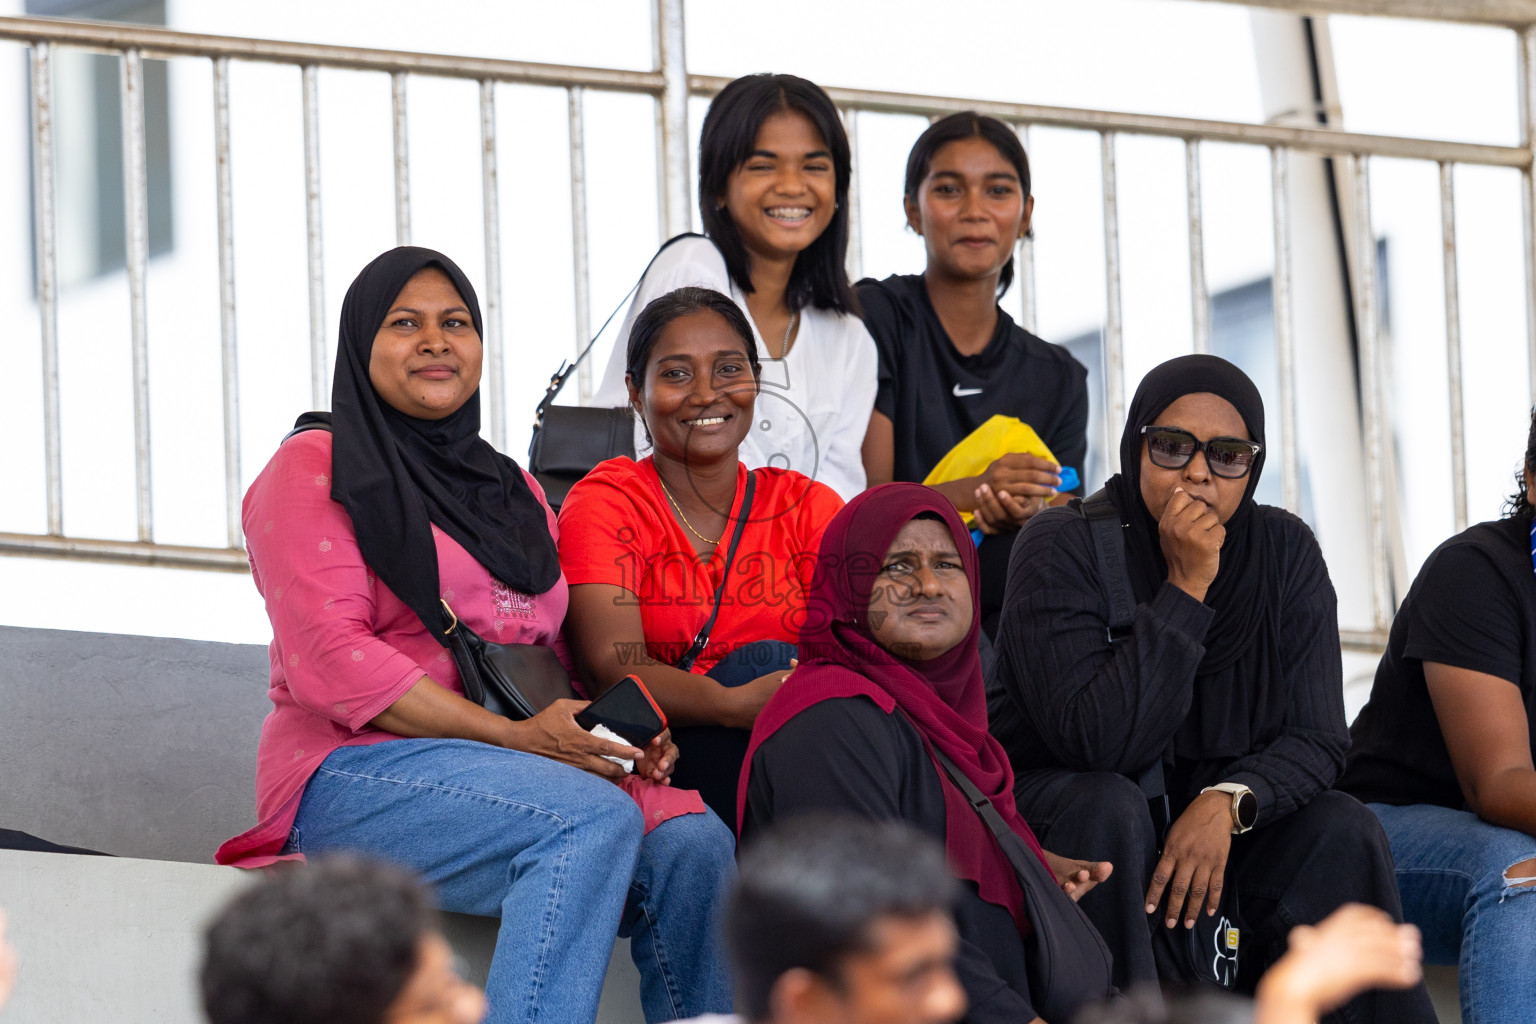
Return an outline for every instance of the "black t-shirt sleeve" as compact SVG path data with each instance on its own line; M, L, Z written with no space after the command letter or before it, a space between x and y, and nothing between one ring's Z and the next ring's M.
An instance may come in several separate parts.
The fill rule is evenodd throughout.
M880 284L872 279L865 279L858 284L857 290L865 324L875 343L878 355L877 390L874 409L894 421L896 417L898 359L896 347L900 335L896 312L889 296Z
M1409 616L1404 657L1448 665L1502 678L1518 685L1522 675L1521 641L1527 628L1521 620L1521 603L1511 590L1507 576L1499 571L1488 552L1469 544L1442 547L1422 571L1419 591L1406 612Z

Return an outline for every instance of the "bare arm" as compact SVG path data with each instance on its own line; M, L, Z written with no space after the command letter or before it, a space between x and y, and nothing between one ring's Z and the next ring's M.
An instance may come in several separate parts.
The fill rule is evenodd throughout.
M634 595L612 584L581 584L570 586L570 602L566 625L579 673L601 694L628 673L640 677L671 721L677 725L716 724L749 729L763 706L788 673L775 672L738 687L725 687L705 675L686 672L652 658L647 654L641 614Z
M867 487L892 482L894 471L894 429L892 421L876 409L871 415L861 452L866 475Z
M1531 755L1528 717L1517 685L1496 676L1433 662L1423 663L1427 686L1461 789L1470 809L1488 822L1536 836L1536 774Z
M606 778L621 779L625 773L621 766L605 759L605 755L637 760L637 772L648 776L671 767L641 765L647 753L626 744L616 743L593 736L576 723L573 715L585 706L585 701L560 700L533 718L525 721L514 721L489 711L424 676L369 724L404 737L468 739L551 758ZM661 748L653 744L648 750L661 761Z

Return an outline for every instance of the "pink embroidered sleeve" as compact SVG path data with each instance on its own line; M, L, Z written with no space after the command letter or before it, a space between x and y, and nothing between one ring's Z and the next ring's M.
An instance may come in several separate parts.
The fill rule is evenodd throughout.
M274 633L274 657L280 657L288 688L297 704L356 733L428 673L415 661L380 638L376 615L379 585L363 560L347 511L330 497L331 433L317 430L296 436L284 444L246 497L243 519L255 584L263 596Z

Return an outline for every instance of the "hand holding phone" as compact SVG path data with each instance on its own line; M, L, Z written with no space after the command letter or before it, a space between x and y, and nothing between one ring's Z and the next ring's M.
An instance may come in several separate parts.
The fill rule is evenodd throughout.
M628 675L574 716L577 724L596 735L612 738L643 749L653 739L668 727L665 716L639 678L634 675ZM634 770L631 762L627 771Z

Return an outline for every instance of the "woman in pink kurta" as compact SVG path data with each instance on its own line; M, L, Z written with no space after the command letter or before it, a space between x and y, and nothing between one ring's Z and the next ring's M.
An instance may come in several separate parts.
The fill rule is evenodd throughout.
M631 936L648 1021L730 1011L730 985L713 924L722 881L731 873L731 835L693 794L666 786L678 753L665 733L642 751L590 736L572 718L582 703L561 700L527 722L510 721L466 700L443 633L450 620L443 606L489 641L550 646L565 660L558 638L568 596L555 553L556 523L536 482L479 437L480 315L473 288L450 259L428 249L402 247L383 254L361 272L344 301L331 416L311 414L282 446L246 494L243 519L256 583L273 624L269 712L258 752L257 826L220 847L218 861L249 866L340 850L363 852L413 868L435 884L443 908L502 918L487 986L491 1021L592 1020L615 932ZM635 775L627 775L608 756L636 758Z

